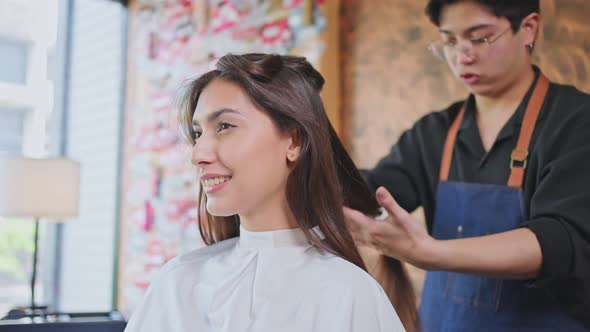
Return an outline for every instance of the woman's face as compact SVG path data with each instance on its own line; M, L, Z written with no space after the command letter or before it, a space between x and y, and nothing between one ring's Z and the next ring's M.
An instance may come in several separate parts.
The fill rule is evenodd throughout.
M292 157L294 149L292 137L286 133L282 133L268 115L254 105L240 86L235 83L218 78L213 80L201 93L193 118L193 123L196 139L192 152L192 163L199 169L201 186L207 197L207 211L214 216L246 215L261 209L268 209L266 205L281 201L285 196L286 183L289 172L288 158Z

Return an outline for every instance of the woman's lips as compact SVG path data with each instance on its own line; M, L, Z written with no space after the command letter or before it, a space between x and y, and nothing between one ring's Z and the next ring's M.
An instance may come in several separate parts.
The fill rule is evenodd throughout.
M224 187L225 187L229 180L231 180L231 176L207 176L201 179L201 181L204 189L207 194L211 194L215 193L219 191Z

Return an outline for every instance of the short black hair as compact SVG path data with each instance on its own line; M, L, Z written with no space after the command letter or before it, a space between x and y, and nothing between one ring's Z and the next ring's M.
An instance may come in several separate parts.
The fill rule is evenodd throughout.
M445 6L464 1L470 1L481 5L489 9L496 17L504 17L508 19L511 25L513 32L517 32L523 19L531 13L540 13L540 0L429 0L427 5L425 11L431 22L437 26L440 26L440 19L441 11Z

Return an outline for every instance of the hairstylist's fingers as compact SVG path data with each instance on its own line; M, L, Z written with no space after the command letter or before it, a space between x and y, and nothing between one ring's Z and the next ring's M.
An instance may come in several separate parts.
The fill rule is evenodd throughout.
M398 205L398 204L388 190L383 187L379 187L376 192L376 196L379 203L383 208L385 208L390 215L395 218L404 218L409 215L402 207Z
M355 241L359 243L366 244L369 240L369 233L375 220L371 218L356 210L347 207L343 207L343 212L347 226Z
M412 232L414 226L412 221L413 219L409 213L401 207L389 192L388 190L383 187L379 187L376 192L376 196L378 201L383 208L388 212L392 221L393 222L401 226L407 232Z
M372 219L360 212L360 211L352 209L347 207L343 207L343 212L347 223L351 223L356 226L358 227L362 226L368 222L370 222Z

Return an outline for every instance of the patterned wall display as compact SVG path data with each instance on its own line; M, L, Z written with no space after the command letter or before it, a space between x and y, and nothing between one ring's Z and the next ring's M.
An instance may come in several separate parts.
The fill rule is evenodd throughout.
M327 47L322 35L328 24L323 0L139 0L130 2L129 15L127 94L125 121L125 136L122 207L122 231L120 249L118 304L120 308L131 311L141 298L153 274L167 261L178 254L202 245L196 223L197 174L190 164L190 148L180 135L175 100L180 88L188 80L212 68L217 58L227 53L261 52L288 53L306 56L313 63L321 62Z
M444 63L437 60L427 50L428 43L439 38L438 32L424 14L425 0L374 0L370 1L342 0L341 32L342 96L344 131L349 150L360 167L371 167L385 154L403 131L411 126L416 120L430 111L442 109L456 100L465 98L467 91L451 74ZM557 82L572 84L585 91L590 93L590 20L590 0L541 0L543 26L535 51L534 60L549 78ZM418 270L412 270L416 286L421 287L422 275Z

